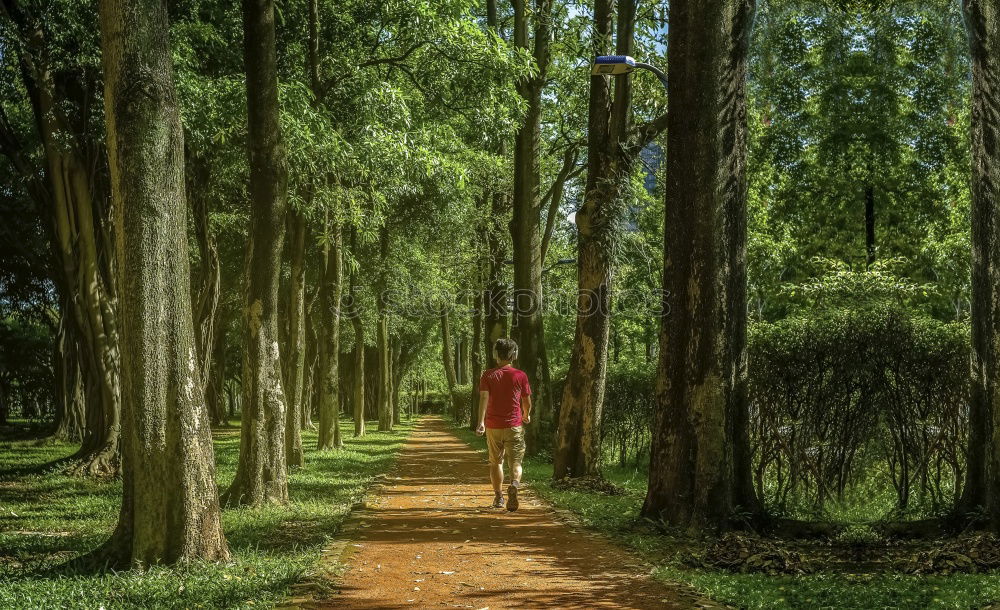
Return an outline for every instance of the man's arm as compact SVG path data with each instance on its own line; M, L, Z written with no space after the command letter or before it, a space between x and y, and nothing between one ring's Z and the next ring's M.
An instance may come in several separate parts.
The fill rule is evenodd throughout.
M522 419L524 423L531 423L530 414L532 406L531 395L523 395L521 401Z
M484 390L480 390L479 395L479 416L477 430L477 434L483 434L485 431L485 418L489 396L489 392Z

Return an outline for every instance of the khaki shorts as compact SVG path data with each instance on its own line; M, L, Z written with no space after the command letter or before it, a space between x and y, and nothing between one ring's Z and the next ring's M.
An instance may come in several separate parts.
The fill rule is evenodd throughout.
M521 464L525 453L525 440L523 427L519 426L511 428L486 428L486 436L489 453L489 464L496 465L505 460L510 468Z

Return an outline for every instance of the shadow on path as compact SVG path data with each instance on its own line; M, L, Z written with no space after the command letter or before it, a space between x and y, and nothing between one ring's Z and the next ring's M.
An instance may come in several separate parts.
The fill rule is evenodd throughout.
M605 538L559 521L553 511L529 491L522 492L521 508L515 513L489 508L492 498L485 458L452 434L441 418L424 418L414 431L377 502L366 512L347 548L347 570L334 593L324 601L313 601L308 607L384 609L443 607L476 608L682 608L719 607L684 586L671 587L648 578L649 568Z

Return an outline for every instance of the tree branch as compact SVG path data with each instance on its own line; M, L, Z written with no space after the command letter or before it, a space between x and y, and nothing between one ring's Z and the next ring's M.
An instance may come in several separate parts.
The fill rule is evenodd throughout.
M668 113L664 113L649 121L635 126L632 131L631 136L628 140L630 143L625 151L628 155L636 155L664 131L667 127Z
M565 151L562 167L540 203L543 207L548 201L548 213L546 219L546 224L540 249L540 259L544 261L554 228L555 218L560 204L565 183L570 179L580 174L586 168L582 166L574 169L578 158L579 147L570 147Z
M390 64L395 65L403 62L409 58L414 52L425 45L429 44L429 40L424 40L414 44L402 54L395 57L379 58L359 63L355 66L358 68L368 67L377 65Z

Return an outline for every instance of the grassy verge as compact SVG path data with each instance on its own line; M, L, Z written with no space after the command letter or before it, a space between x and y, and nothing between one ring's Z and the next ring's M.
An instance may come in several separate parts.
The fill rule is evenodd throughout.
M963 574L926 576L905 574L850 574L822 572L804 575L735 574L721 571L688 568L678 560L678 550L691 546L691 541L682 541L659 534L637 517L645 495L646 473L635 469L611 468L605 471L605 477L625 489L625 494L613 496L587 491L557 489L551 485L552 465L530 457L524 465L524 479L539 495L556 506L571 511L587 527L605 534L630 548L656 566L655 576L667 582L687 583L708 597L740 608L761 609L962 609L979 608L1000 599L1000 574ZM473 447L485 451L485 440L466 430L460 429L455 432Z
M97 481L68 477L45 465L70 455L76 447L65 444L36 445L25 442L0 442L0 597L0 608L252 608L274 604L287 596L289 585L308 578L316 569L321 550L375 477L389 470L412 426L405 424L392 433L371 432L361 439L345 438L345 448L337 452L316 452L316 433L305 431L306 468L291 472L289 506L224 510L223 524L234 560L224 564L200 562L173 568L156 567L143 571L91 573L68 573L57 566L95 547L108 537L117 519L121 490L121 481ZM215 433L215 446L220 490L229 485L234 477L239 447L239 429L233 428Z

